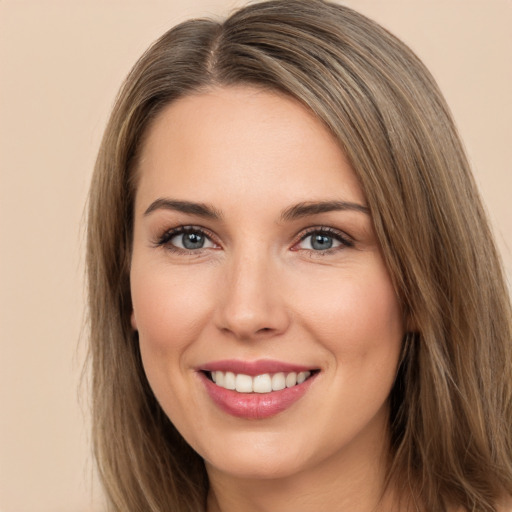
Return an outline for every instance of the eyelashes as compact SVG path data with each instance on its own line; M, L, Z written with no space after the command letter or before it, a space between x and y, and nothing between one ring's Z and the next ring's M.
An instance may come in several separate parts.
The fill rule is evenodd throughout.
M292 250L305 250L321 254L329 254L341 249L354 247L354 242L344 233L336 229L329 227L315 227L313 228L309 228L299 235L299 241L293 245Z
M221 247L213 241L213 235L203 228L192 226L181 226L167 231L158 239L155 245L160 247L164 247L174 252L192 252L196 253L204 249L216 249Z
M217 250L223 247L216 241L216 237L207 229L197 226L180 226L164 232L153 244L157 247L161 247L174 253L186 255L200 255L206 250ZM354 247L354 241L345 233L332 227L318 226L309 228L301 232L295 237L290 250L295 251L304 251L316 256L332 254L341 250Z

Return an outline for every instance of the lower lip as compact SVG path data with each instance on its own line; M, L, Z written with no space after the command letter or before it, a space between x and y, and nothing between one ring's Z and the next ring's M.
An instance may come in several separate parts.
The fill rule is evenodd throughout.
M314 374L301 384L278 391L274 391L269 393L241 393L218 386L209 379L202 371L198 373L205 387L207 392L214 403L225 412L233 416L246 419L263 419L272 417L284 411L289 408L301 398L307 392L311 385L317 374Z

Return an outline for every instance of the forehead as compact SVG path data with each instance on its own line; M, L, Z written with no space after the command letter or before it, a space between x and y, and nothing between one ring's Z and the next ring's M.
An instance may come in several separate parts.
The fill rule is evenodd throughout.
M364 202L364 197L356 177L338 143L320 120L294 99L277 93L241 86L219 88L185 97L172 103L161 112L149 130L139 160L139 183L137 196L152 199L148 196L186 194L196 200L211 202L223 194L235 193L245 200L271 200L278 192L281 199L293 200L340 199Z

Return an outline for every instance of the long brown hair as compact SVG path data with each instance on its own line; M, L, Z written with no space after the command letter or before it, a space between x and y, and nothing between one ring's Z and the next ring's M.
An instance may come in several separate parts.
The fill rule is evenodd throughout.
M187 445L158 405L146 380L140 358L137 336L130 327L131 305L129 275L133 220L134 174L138 154L152 120L170 101L211 87L245 84L286 93L306 105L332 132L347 155L363 187L381 247L409 326L398 376L391 395L389 483L404 496L412 497L417 510L442 511L455 506L470 511L494 511L503 495L512 495L512 335L510 302L492 235L450 113L431 75L409 48L375 23L348 8L318 0L278 0L249 5L222 23L197 19L180 24L157 40L135 65L120 91L100 148L90 192L87 254L94 446L100 473L112 511L196 511L204 509L208 483L202 459Z

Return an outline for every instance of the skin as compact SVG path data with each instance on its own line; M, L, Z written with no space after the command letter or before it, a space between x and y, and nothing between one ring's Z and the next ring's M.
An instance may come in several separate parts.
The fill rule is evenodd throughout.
M167 107L151 125L139 162L135 212L131 284L133 304L132 325L138 331L143 362L150 385L167 415L194 449L204 458L211 484L208 511L307 511L318 510L362 512L375 510L381 494L388 449L388 397L395 377L404 331L402 314L380 251L369 213L357 210L336 210L283 220L281 213L302 202L344 201L365 207L365 196L342 150L320 121L292 98L247 87L217 88L180 99ZM270 418L253 420L231 416L212 403L196 370L208 362L226 359L252 360L274 359L321 370L303 397L286 410ZM183 236L162 236L181 225L202 228L208 235L204 248L187 251L179 248ZM162 198L208 204L221 215L216 219L153 204ZM331 250L313 249L309 228L335 230ZM387 494L378 509L392 509L392 498ZM339 233L349 244L336 240Z

